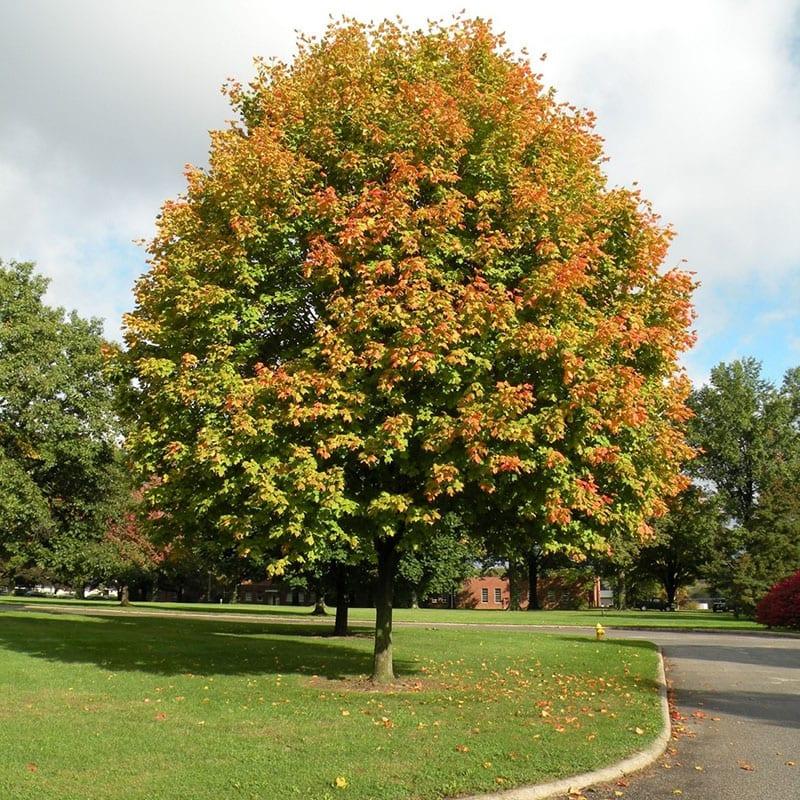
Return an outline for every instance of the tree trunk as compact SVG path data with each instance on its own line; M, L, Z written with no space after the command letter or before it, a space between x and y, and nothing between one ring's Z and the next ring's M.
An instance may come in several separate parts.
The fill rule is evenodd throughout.
M665 582L665 587L668 605L672 606L675 602L678 585L678 581L671 576Z
M311 614L317 616L327 616L327 611L325 605L325 600L324 595L319 589L315 593L315 603Z
M129 586L126 584L121 587L120 592L120 606L130 606L130 599Z
M532 550L528 555L527 559L528 573L528 611L541 610L538 594L539 562L539 554Z
M521 570L519 561L513 559L509 559L508 571L509 587L509 603L508 610L519 611L521 607Z
M348 591L347 570L346 566L340 564L337 566L336 577L336 612L334 628L334 636L348 636L348 623L349 601Z
M376 683L387 683L394 680L392 649L392 620L394 580L398 561L397 547L398 543L397 536L386 539L376 539L375 543L378 563L378 574L375 593L376 619L374 655L372 681Z
M411 609L419 609L419 603L418 594L416 588L411 589Z
M625 571L621 569L617 574L616 584L617 606L618 610L627 610L627 592L626 575Z
M85 585L81 583L75 589L75 598L81 600L85 599L85 589L86 589Z

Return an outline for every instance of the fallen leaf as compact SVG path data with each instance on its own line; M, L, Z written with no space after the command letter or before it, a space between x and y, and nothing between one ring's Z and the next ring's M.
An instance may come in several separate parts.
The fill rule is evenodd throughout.
M785 764L787 766L792 767L796 766L796 762L792 761L786 761Z
M637 735L642 735L644 734L644 730L639 727L636 727L634 730Z
M167 714L163 712L159 712L155 715L154 719L159 721L163 721L167 718Z
M455 746L455 750L459 752L464 753L469 752L469 747L463 744L458 744Z
M737 763L740 769L747 771L754 771L755 767L748 762L740 760Z
M29 772L34 773L38 771L38 767L36 763L31 762L27 764L26 763L26 768Z
M339 789L345 789L348 785L347 779L343 776L337 776L334 782L335 787Z
M348 716L350 715L350 711L346 709L344 709L341 711L341 715L344 716Z

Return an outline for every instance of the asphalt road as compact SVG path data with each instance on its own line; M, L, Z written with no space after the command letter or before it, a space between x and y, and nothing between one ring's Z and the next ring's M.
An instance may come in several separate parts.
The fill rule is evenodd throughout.
M800 639L720 633L633 631L608 631L613 638L642 638L658 643L663 649L673 704L673 740L664 756L657 763L621 782L582 790L587 800L677 800L800 800Z

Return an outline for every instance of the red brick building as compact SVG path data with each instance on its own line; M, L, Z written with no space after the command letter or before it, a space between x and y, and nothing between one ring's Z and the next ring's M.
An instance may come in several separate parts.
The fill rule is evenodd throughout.
M600 605L600 583L598 578L588 581L586 579L572 580L556 575L540 579L538 586L538 594L541 607L545 609L569 609L589 606L596 607ZM466 579L456 599L456 607L478 609L501 610L509 608L510 597L509 579L492 575ZM527 608L527 581L521 585L522 608Z

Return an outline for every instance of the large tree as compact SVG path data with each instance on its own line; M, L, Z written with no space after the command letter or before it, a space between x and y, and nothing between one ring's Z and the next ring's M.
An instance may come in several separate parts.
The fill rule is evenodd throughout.
M390 681L393 585L399 559L408 550L427 546L445 512L498 495L530 526L537 541L575 551L599 545L610 528L633 536L682 484L679 467L688 454L681 430L687 384L675 362L690 341L692 278L677 270L660 270L671 237L636 192L608 188L592 115L556 101L524 59L515 58L482 20L412 31L389 21L374 26L346 21L332 24L321 40L302 39L292 64L260 61L252 84L227 87L238 120L213 135L208 169L189 169L186 195L165 205L150 250L152 267L136 286L136 309L125 321L136 430L130 441L165 527L226 539L245 552L281 547L275 571L293 560L313 559L320 541L339 538L377 561L374 680Z
M27 263L0 263L0 561L6 561L10 572L36 561L54 577L67 583L80 580L82 544L101 538L119 490L124 484L118 445L119 428L114 410L114 391L105 374L101 326L99 320L86 320L44 303L47 282Z

